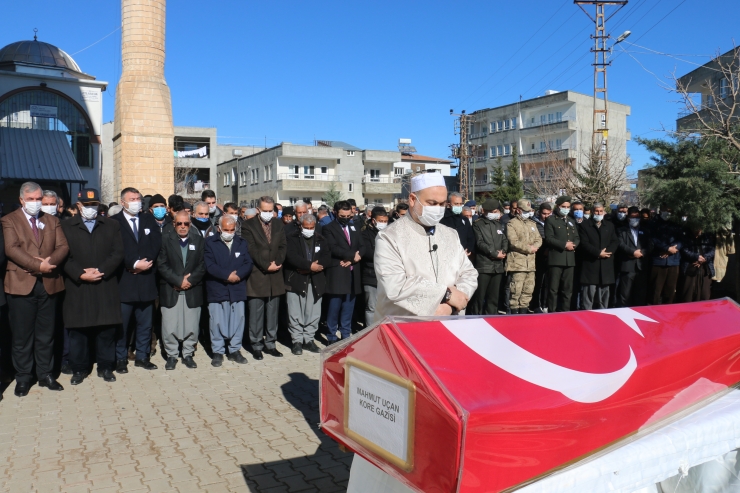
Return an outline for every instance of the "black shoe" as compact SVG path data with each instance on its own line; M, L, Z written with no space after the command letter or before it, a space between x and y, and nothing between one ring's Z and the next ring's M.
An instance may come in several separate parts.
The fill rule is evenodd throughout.
M320 352L320 348L316 345L314 341L313 340L308 343L304 343L302 347L302 349L309 351L309 352L318 353Z
M74 372L72 377L70 381L71 385L78 385L83 382L87 375L85 372Z
M254 350L253 352L253 356L255 360L263 360L263 354L261 350Z
M147 370L155 370L158 368L155 364L151 363L149 359L141 360L137 359L135 362L135 366L143 368Z
M293 344L292 349L291 351L293 355L303 355L302 344L297 342Z
M168 357L167 360L165 367L165 370L174 370L178 361L177 358L172 357Z
M223 362L223 355L221 354L216 354L214 353L211 363L212 367L221 367Z
M519 308L519 314L528 314L529 312L527 308Z
M98 370L97 372L97 376L104 379L104 381L109 382L115 382L116 378L112 371L107 369L105 370Z
M16 385L15 390L14 392L16 396L20 397L24 397L25 396L29 393L30 388L30 384L28 383L22 382L18 382Z
M197 364L194 361L192 356L186 356L188 357L183 357L182 360L183 364L188 368L193 369L197 368Z
M69 363L63 363L61 369L61 374L70 375L74 374L73 373L73 372Z
M60 391L64 390L63 386L56 381L50 374L46 376L41 378L38 383L39 387L45 387L53 391Z
M128 366L128 361L124 359L125 360L119 360L117 363L116 369L115 371L120 374L124 374L128 373L127 364Z
M248 360L242 355L240 351L237 351L237 352L229 354L227 357L229 361L232 361L239 364L247 364Z
M282 353L277 350L277 348L273 348L271 349L265 349L264 352L274 357L282 357L283 355Z

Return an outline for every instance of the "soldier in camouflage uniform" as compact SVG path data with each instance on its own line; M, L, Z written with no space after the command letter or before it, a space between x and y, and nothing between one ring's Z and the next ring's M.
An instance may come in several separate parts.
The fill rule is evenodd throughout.
M536 264L535 260L537 251L542 244L542 238L538 232L537 225L532 219L533 213L531 202L527 199L518 200L517 215L509 221L506 229L509 245L509 252L507 260L507 271L511 276L510 288L511 292L510 308L512 314L527 314L533 291L534 292Z

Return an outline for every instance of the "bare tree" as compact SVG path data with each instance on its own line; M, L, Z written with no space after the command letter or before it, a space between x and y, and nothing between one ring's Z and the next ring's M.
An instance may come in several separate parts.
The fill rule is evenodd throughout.
M735 153L740 152L740 48L734 46L733 49L723 55L718 53L705 68L708 74L707 79L698 81L708 92L702 101L696 101L690 89L693 81L677 77L674 73L671 77L684 109L684 114L693 116L686 121L679 133L698 134L725 142L730 149L728 153L719 157L728 166L728 173L740 176L740 170L737 160L732 158Z

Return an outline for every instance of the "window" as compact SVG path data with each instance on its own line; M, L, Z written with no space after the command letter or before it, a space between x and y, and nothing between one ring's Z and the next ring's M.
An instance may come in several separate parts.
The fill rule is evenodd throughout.
M490 149L490 155L492 158L496 156L496 150L495 146L492 146Z
M535 119L533 116L531 119L531 124L534 124L535 123Z
M512 118L511 121L511 127L512 129L516 129L517 127L517 118Z
M320 168L320 173L323 174L327 174L328 172L328 167L325 166Z
M303 201L308 203L312 203L312 198L310 197L303 197Z
M336 164L341 164L341 159L337 159Z
M548 123L553 123L554 121L554 114L550 113L549 115L548 113Z
M354 192L354 184L350 182L349 184L348 182L348 192Z
M546 145L544 141L541 141L540 144L540 152L546 152Z
M259 169L255 169L255 184L258 184L259 182Z
M531 145L531 149L533 150L535 149L535 145L533 142Z
M560 139L556 139L556 149L559 150L561 149L562 145L562 140Z
M313 179L315 178L314 173L315 175L315 167L313 166L303 166L303 169L304 179Z
M504 121L504 130L509 130L510 126L510 119L509 121L508 119Z
M495 122L491 122L490 125L490 132L492 133L496 132L496 124Z
M502 145L498 145L497 148L497 155L499 156L503 155L503 147Z
M729 83L728 79L724 78L723 77L720 81L720 98L722 99L726 99L730 94Z
M355 151L353 150L348 150L347 152L346 150L346 155L349 156L353 156L355 155Z
M501 131L503 130L503 126L501 121L497 121L499 122L496 122L497 127L497 131Z
M561 122L562 120L562 112L556 112L556 120L557 122Z
M380 182L380 177L381 171L378 169L372 169L370 170L369 171L370 177L370 181L373 182Z
M606 128L606 114L601 114L601 126L602 128Z
M601 152L604 153L605 153L607 149L607 141L605 140L602 141Z
M269 171L269 167L266 165L265 164L263 171L263 179L264 181L268 181L269 179L269 174L268 176Z
M540 124L542 125L546 124L546 117L545 115L541 115L540 118Z
M545 178L545 168L540 168L539 170L540 178Z
M511 145L507 144L505 145L504 146L504 155L506 155L510 154L510 146Z
M272 180L274 175L273 176L274 170L274 164L271 164L269 167L269 176L268 180Z
M298 202L299 198L297 197L289 197L289 201L291 206L295 205Z
M229 173L225 173L223 177L223 184L224 186L228 186L229 184Z
M395 176L402 176L404 171L403 168L397 168L399 167L395 168L394 167L394 172Z

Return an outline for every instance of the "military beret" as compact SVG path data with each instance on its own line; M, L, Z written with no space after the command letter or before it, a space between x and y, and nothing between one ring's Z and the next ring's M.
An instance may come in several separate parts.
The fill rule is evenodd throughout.
M565 195L557 198L556 202L556 206L558 206L566 202L571 202L571 197L569 196L565 196Z
M483 204L482 206L484 210L490 211L495 210L500 210L501 206L499 201L495 199L487 199Z

